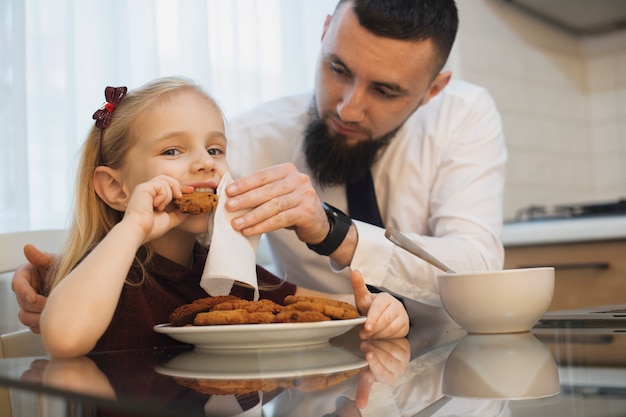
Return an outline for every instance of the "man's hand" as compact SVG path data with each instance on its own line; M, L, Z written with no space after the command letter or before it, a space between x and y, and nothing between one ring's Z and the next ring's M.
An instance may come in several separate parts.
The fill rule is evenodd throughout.
M329 224L321 202L312 184L309 176L298 171L294 164L286 163L267 168L235 181L227 186L226 191L229 198L225 204L226 209L231 212L242 210L251 210L246 213L233 219L233 227L247 236L260 234L286 228L294 230L301 241L306 243L317 244L323 241L329 230Z
M22 265L17 269L12 279L12 289L16 295L19 308L18 317L21 323L28 327L35 333L40 333L39 327L40 315L46 302L46 298L38 293L43 286L43 280L47 270L54 260L54 255L39 250L33 245L27 244L24 248L24 254L29 262Z

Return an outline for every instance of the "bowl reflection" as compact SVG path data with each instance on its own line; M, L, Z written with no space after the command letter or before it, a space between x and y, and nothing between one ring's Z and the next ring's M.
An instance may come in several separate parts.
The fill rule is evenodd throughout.
M466 335L453 350L448 357L444 367L442 387L443 394L448 396L489 399L526 399L547 397L558 394L560 387L557 365L551 353L536 337L529 333L478 335L472 334Z

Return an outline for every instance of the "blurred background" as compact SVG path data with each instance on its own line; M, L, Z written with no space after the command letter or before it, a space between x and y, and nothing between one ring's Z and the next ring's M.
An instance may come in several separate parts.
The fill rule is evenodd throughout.
M531 206L578 205L611 203L626 198L626 0L461 0L457 2L460 12L460 30L450 64L460 78L485 86L494 97L502 115L509 156L505 194L505 218L512 219L518 213Z
M109 0L0 0L0 137L3 145L0 154L0 231L66 227L77 156L85 134L93 122L91 116L104 100L104 87L125 85L132 89L158 76L181 74L197 80L219 101L227 117L279 96L311 90L324 17L332 12L337 0ZM620 0L458 0L461 26L448 66L456 77L485 86L492 94L502 115L509 154L504 216L511 220L525 207L618 201L626 196L626 1Z

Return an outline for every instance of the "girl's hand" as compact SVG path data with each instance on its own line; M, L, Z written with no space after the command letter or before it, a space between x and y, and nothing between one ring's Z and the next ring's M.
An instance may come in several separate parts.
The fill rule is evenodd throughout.
M368 316L360 333L360 337L365 340L368 339L397 338L407 336L409 328L409 317L404 307L401 302L389 294L383 292L374 294L370 293L366 286L360 271L352 271L351 277L351 281L354 292L356 306L360 313Z
M375 340L365 341L361 343L360 348L365 353L365 357L368 363L368 367L362 369L359 374L358 385L355 398L356 406L361 409L366 408L371 388L375 382L380 382L384 384L391 385L406 372L410 358L410 344L406 338L394 338L396 339Z
M145 235L144 243L161 236L173 228L181 224L187 215L182 213L178 210L166 210L168 206L174 198L178 198L182 196L182 190L183 186L173 178L165 175L159 175L150 181L137 185L132 193L125 211L123 222L135 222L143 231Z

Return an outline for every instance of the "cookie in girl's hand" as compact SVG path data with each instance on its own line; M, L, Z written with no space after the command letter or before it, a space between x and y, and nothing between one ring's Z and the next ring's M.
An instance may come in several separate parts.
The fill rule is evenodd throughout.
M174 203L178 206L181 212L195 215L206 214L213 210L217 207L218 197L213 190L202 190L196 189L194 192L185 194L180 198L174 199Z

